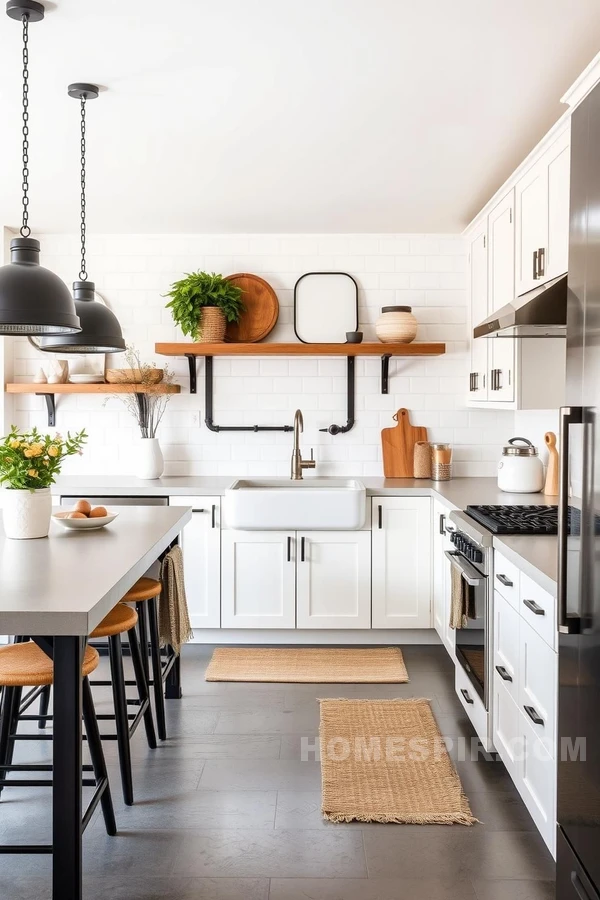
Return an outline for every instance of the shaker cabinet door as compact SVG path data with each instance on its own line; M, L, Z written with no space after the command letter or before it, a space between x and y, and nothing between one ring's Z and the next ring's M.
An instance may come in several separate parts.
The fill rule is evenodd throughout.
M297 533L297 628L332 629L371 628L371 532L317 532L311 531Z
M223 530L222 535L222 628L295 628L295 532Z
M221 549L220 542L220 497L182 496L171 496L169 502L171 506L183 506L192 508L192 520L185 527L181 536L181 543L184 559L185 589L192 628L220 628L221 579L220 560Z

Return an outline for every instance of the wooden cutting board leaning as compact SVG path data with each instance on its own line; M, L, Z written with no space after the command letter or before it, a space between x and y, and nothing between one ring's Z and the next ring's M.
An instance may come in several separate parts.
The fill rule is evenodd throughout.
M381 430L384 476L390 478L414 478L414 452L415 444L420 441L428 441L427 428L411 426L409 410L401 407L393 417L398 425Z

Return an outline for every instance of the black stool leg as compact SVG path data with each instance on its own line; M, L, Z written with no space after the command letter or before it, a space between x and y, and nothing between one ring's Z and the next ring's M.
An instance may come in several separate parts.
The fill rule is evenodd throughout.
M160 644L158 624L158 616L156 598L152 598L147 601L149 618L153 680L154 695L158 735L161 740L166 740L166 728L165 705L164 691L162 675L162 663L160 651Z
M148 634L148 614L147 601L138 601L136 604L136 610L138 614L138 622L140 646L141 646L142 659L146 681L149 682L150 678L148 652L149 635Z
M15 687L13 695L9 728L10 730L5 765L11 765L13 761L14 750L15 746L15 740L10 738L10 736L16 734L18 726L21 701L23 691L23 687Z
M45 729L47 720L43 717L48 714L50 699L51 687L49 686L44 687L40 696L39 710L40 718L38 722L38 729Z
M140 648L137 632L134 626L128 633L128 637L131 655L138 691L139 700L141 704L147 704L144 716L144 722L148 744L151 749L157 748L157 743L152 710L149 700L149 689L143 666Z
M4 687L2 697L2 701L0 707L0 765L7 765L10 742L11 727L13 716L12 712L13 708L15 687ZM7 773L3 770L1 773L2 778L5 778ZM0 784L0 793L3 788Z
M82 707L89 750L95 776L97 783L106 780L106 785L100 800L107 833L112 836L116 835L117 829L105 760L90 686L88 678L84 678L83 683Z
M109 652L117 738L122 786L124 801L126 805L133 805L133 790L128 713L127 706L121 640L120 635L109 636Z

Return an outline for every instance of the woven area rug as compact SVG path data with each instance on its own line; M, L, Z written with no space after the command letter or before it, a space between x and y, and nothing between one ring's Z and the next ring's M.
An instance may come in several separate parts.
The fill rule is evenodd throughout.
M433 715L429 701L424 699L382 700L326 699L320 701L320 735L322 778L322 811L325 819L338 823L352 821L415 824L454 824L471 825L476 822Z
M207 681L306 683L407 683L409 679L401 651L397 648L300 648L219 648L215 650L205 675Z

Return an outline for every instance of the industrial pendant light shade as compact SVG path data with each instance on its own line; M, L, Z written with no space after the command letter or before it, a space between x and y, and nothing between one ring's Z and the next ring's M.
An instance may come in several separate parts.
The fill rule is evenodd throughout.
M21 237L13 239L10 246L11 258L10 263L0 268L0 334L11 335L57 335L75 333L80 330L80 324L71 295L66 285L54 274L39 265L40 243L30 237L31 231L28 223L29 213L29 54L28 46L29 23L40 21L44 18L44 6L32 0L9 0L6 9L8 17L22 21L23 31L22 157L22 225L20 231Z
M86 104L88 100L98 98L99 90L96 85L84 83L75 83L68 86L68 96L80 100L81 110L81 211L80 218L81 264L79 276L80 280L73 282L73 293L76 311L81 323L81 331L76 334L43 338L37 346L42 350L65 353L110 353L123 352L126 348L120 325L115 315L104 305L95 300L95 285L87 280L86 257Z

